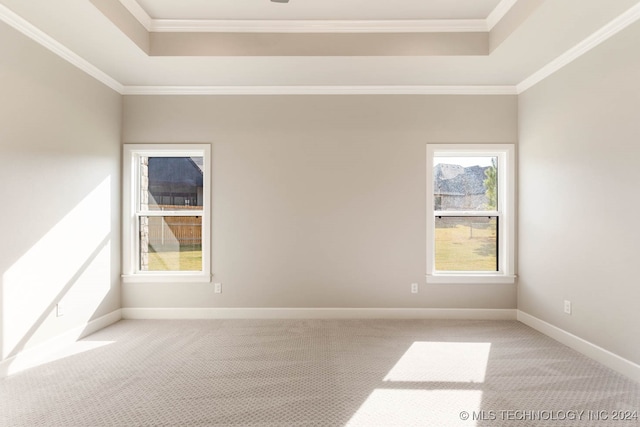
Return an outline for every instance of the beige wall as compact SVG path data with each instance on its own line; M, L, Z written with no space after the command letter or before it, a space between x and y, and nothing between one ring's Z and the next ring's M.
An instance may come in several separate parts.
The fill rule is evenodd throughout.
M2 205L0 225L0 334L0 353L3 359L118 309L120 305L120 212L120 137L122 105L120 96L73 66L4 24L0 24L0 160L0 198ZM55 304L62 301L65 311L64 317L55 317Z
M2 360L121 307L128 307L354 307L517 308L639 364L640 342L637 338L640 293L632 269L640 252L640 232L637 223L640 144L640 82L640 57L636 55L640 24L635 24L519 96L130 96L122 97L7 26L0 24L0 159L0 194L3 209L0 224L0 352ZM495 285L425 285L425 143L499 143L519 140L519 286ZM224 285L220 296L207 284L120 284L120 142L212 142L213 152L213 278ZM572 316L561 312L565 298L573 303ZM65 316L55 317L55 304L63 303ZM409 283L420 283L420 294L411 295Z
M523 94L519 98L520 120L520 238L519 267L520 275L518 307L522 310L636 363L640 363L640 340L638 336L640 325L640 288L635 270L640 254L640 229L638 225L640 169L640 121L637 116L640 109L640 57L637 44L640 39L640 24L636 23ZM573 315L563 315L563 302L566 298L573 303Z
M213 279L223 284L223 294L214 294L212 284L123 284L123 307L389 307L516 308L516 294L514 285L426 286L425 163L426 143L514 143L517 138L517 99L511 96L124 96L123 142L212 142L213 186ZM420 283L420 294L410 294L410 283Z
M3 203L0 224L0 356L1 360L120 308L125 307L380 307L517 308L639 364L640 344L638 337L640 291L633 270L640 252L640 230L637 226L640 138L640 58L637 54L640 24L635 24L519 96L130 96L122 97L4 24L0 24L0 199ZM497 285L425 285L425 143L499 143L519 140L519 286ZM120 284L120 142L212 142L213 151L213 269L216 282L223 282L223 294L214 294L212 284ZM565 298L574 304L571 317L561 312ZM55 304L63 303L65 316L55 317ZM408 284L420 283L420 294L411 295Z

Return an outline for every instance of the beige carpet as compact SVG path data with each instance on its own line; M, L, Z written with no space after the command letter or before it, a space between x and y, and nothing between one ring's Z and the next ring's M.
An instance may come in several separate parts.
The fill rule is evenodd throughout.
M210 426L583 426L640 426L640 421L612 419L640 413L640 385L625 378L516 321L360 320L199 320L193 321L122 321L86 338L78 344L85 351L0 380L0 426Z

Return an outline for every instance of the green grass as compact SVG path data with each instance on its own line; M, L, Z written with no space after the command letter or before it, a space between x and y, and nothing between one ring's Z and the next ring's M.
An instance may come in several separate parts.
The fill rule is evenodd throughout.
M149 262L148 271L202 271L202 252L200 249L188 248L188 249L180 251L149 252L148 257Z
M436 271L496 271L496 244L495 227L488 224L476 224L471 231L468 224L457 224L453 226L436 227L436 249L435 253ZM186 247L180 251L149 251L149 260L148 271L202 271L202 250L198 247Z
M435 236L435 262L437 271L496 271L496 242L495 225L483 224L470 228L468 224L456 224L455 226L443 227L436 227Z

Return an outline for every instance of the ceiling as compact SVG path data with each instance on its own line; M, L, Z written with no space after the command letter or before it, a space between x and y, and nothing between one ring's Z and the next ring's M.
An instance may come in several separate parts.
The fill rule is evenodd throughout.
M0 19L37 41L122 94L275 93L446 93L492 94L519 93L595 46L640 19L640 0L290 0L288 4L265 0L0 0Z
M395 0L391 2L387 0L290 0L288 4L276 3L266 0L132 0L137 2L150 17L156 19L236 19L259 20L267 19L338 20L374 20L397 19L486 19L501 0ZM125 0L123 4L131 3Z

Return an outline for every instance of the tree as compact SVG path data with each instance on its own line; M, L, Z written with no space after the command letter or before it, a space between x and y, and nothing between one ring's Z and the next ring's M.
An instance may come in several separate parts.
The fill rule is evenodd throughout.
M487 201L486 208L493 210L497 209L497 168L496 159L492 157L491 162L491 166L484 170L485 178L483 182L486 192L485 192Z

